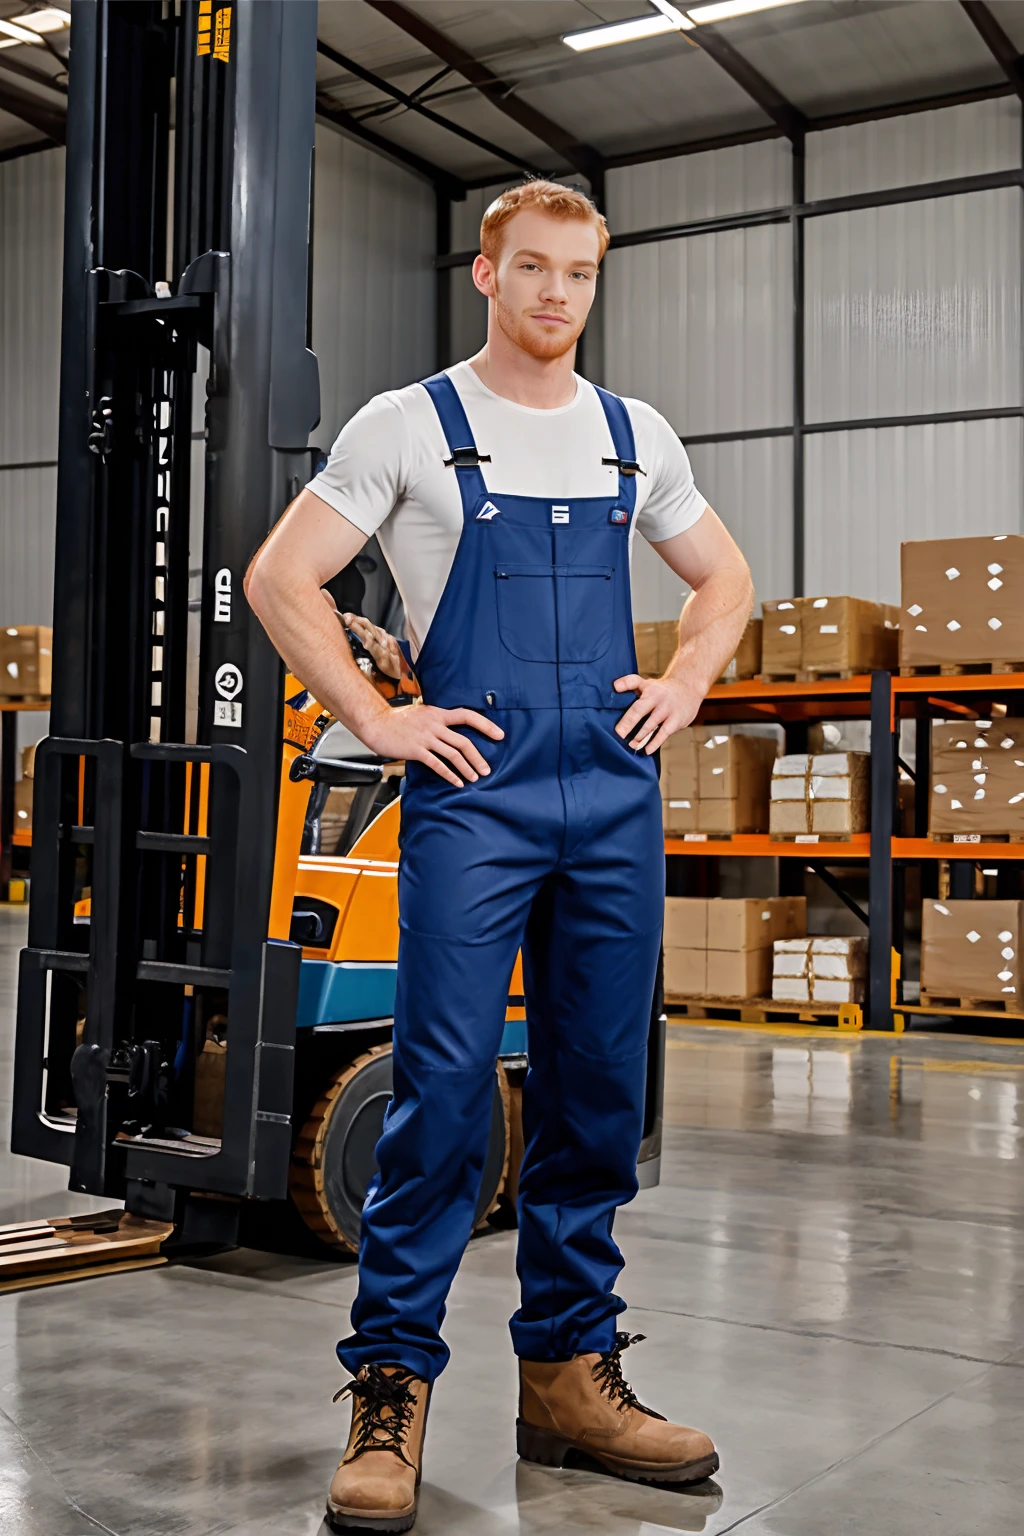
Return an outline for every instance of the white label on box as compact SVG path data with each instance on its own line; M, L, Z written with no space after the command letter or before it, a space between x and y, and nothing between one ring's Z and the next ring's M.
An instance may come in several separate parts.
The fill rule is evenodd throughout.
M981 836L977 833L964 833L962 834L954 834L953 839L954 843L981 843Z
M819 628L819 634L838 634L838 625L821 625Z
M703 842L707 841L707 833L689 832L683 834L683 840L687 842Z
M793 840L798 843L817 843L819 840L819 834L797 834Z
M214 726L240 728L242 724L242 706L240 702L236 701L217 699L214 703Z

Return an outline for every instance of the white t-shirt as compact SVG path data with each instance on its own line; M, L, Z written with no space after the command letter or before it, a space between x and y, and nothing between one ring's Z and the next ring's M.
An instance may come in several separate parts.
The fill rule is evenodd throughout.
M418 384L373 397L341 430L324 469L310 483L308 488L369 537L376 533L403 601L413 653L417 653L438 605L451 568L463 526L462 502L455 472L442 463L449 453L435 408L426 391ZM488 390L467 361L447 370L464 406L479 452L492 458L481 470L490 493L547 498L615 497L619 471L600 462L615 452L600 399L591 383L576 375L576 396L567 407L539 410L514 403ZM637 460L646 474L636 476L637 513L632 526L651 542L666 540L693 526L708 505L696 488L686 451L668 423L649 405L632 399L624 401L633 426Z

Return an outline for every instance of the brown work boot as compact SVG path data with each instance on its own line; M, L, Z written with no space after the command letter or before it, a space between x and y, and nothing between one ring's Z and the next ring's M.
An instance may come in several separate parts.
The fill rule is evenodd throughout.
M561 1363L520 1361L520 1411L517 1426L517 1447L520 1458L561 1468L574 1450L594 1459L618 1476L640 1482L685 1484L705 1480L720 1466L713 1442L699 1430L672 1424L639 1402L622 1376L621 1352L645 1336L616 1333L614 1348L606 1354L586 1353Z
M327 1520L332 1529L389 1532L405 1532L412 1528L416 1520L423 1440L430 1392L429 1384L402 1366L369 1364L335 1395L335 1400L350 1394L354 1408L346 1452L331 1483L327 1499Z

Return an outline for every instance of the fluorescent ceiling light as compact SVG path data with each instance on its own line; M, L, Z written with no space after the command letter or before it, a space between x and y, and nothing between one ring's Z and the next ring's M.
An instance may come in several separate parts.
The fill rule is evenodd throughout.
M699 24L711 23L787 4L799 3L799 0L718 0L718 2L687 8L687 13L692 22Z
M39 34L58 32L70 27L71 17L67 12L55 7L50 7L17 18L17 24Z
M678 30L691 30L694 25L682 11L668 0L651 0L651 2L660 13L672 21Z
M604 47L636 41L679 30L679 25L662 14L656 13L564 35L562 41L576 51L587 51Z
M9 36L16 42L24 44L41 45L41 39L35 32L28 30L23 26L11 21L0 19L0 31Z

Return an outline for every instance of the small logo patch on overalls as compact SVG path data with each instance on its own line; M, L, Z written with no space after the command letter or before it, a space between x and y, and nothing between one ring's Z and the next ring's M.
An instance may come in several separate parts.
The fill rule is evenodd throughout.
M483 506L477 514L476 520L492 520L495 516L500 515L500 510L492 501L488 500Z
M551 515L551 520L553 524L567 524L570 520L570 513L568 505L553 505Z
M626 508L620 507L613 507L610 512L609 517L609 521L613 524L624 524L628 522L629 514Z

